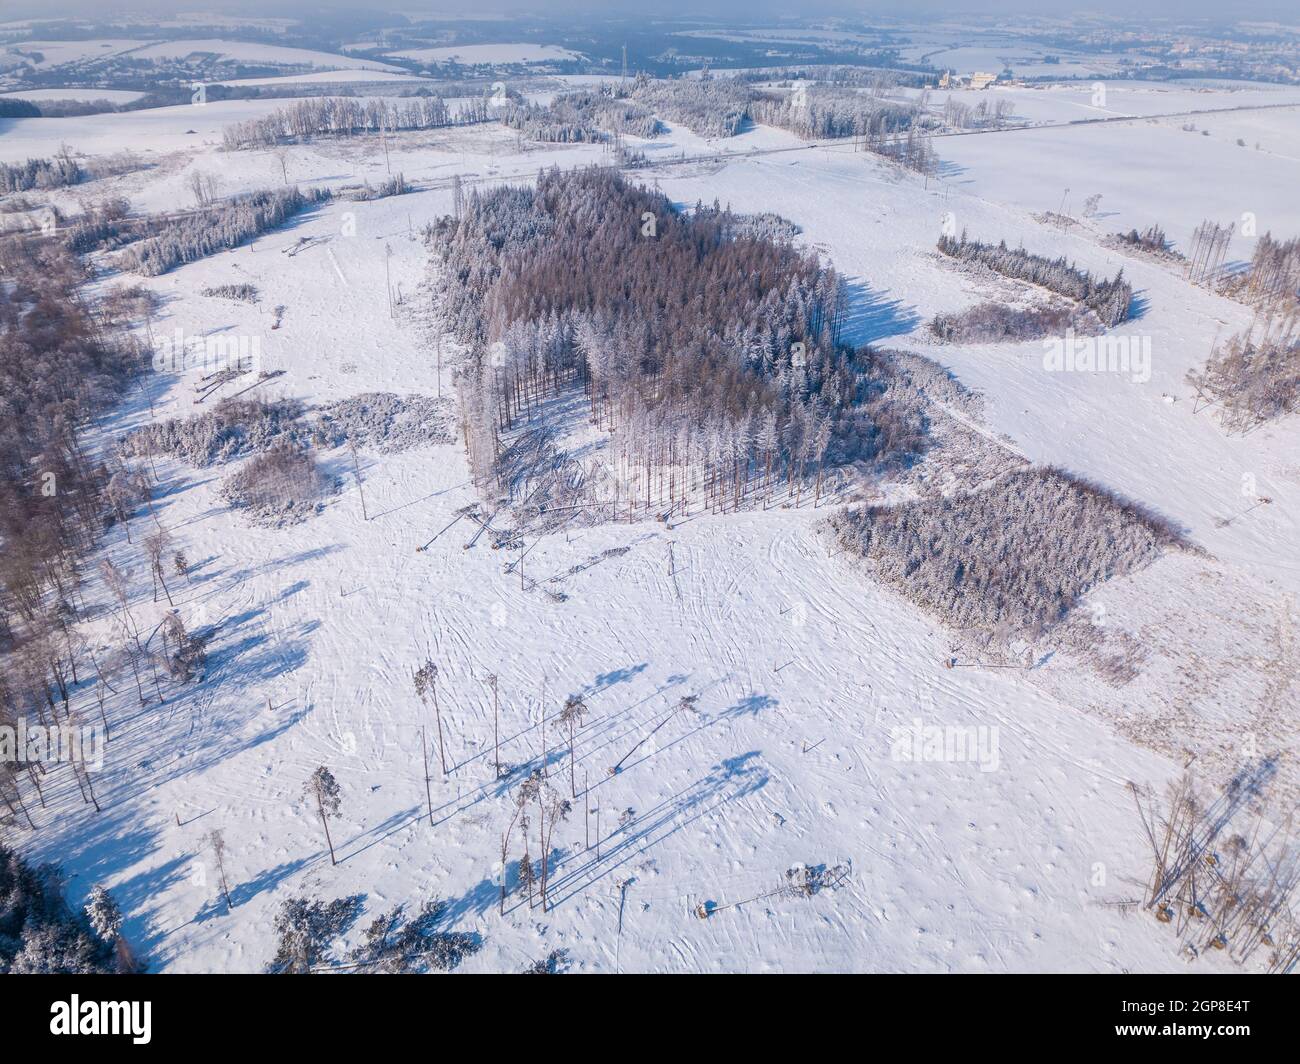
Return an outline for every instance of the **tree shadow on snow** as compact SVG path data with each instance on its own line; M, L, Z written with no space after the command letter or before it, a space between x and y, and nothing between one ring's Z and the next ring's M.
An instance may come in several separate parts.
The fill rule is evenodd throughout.
M851 281L846 284L848 310L841 331L841 340L853 347L861 347L889 337L910 332L918 326L921 320L914 306L905 306L901 300L887 298L886 292L874 290L863 281Z

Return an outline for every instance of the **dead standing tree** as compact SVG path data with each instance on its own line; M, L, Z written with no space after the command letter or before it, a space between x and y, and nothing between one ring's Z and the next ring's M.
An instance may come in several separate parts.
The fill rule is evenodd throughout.
M221 888L227 905L228 911L233 909L233 903L230 893L224 864L227 847L223 832L219 829L213 829L204 838L211 850L217 869Z
M1130 785L1154 863L1143 902L1161 923L1170 924L1183 941L1182 952L1191 960L1207 949L1226 951L1238 964L1246 964L1257 951L1264 949L1266 971L1290 972L1300 958L1300 926L1294 900L1300 893L1300 858L1291 842L1292 818L1269 831L1264 828L1263 786L1272 770L1268 762L1239 772L1218 797L1206 803L1199 798L1189 775L1171 787L1166 801L1161 802L1149 791Z
M338 865L328 827L328 819L332 816L337 817L340 813L341 800L339 787L337 782L326 766L321 765L315 770L305 784L303 794L306 799L315 802L321 820L330 854L332 865Z
M414 675L415 690L422 703L427 706L427 695L432 698L434 710L441 768L444 776L449 772L446 759L443 732L437 695L437 687L438 667L429 659Z
M145 537L143 545L153 579L153 601L157 603L157 589L161 585L170 606L175 606L165 581L164 563L163 559L169 544L169 538L164 531L159 530L155 533Z

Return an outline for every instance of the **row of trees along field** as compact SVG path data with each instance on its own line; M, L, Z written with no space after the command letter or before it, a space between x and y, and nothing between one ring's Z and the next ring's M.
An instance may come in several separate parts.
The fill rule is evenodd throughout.
M267 147L324 136L341 136L435 129L490 120L495 117L486 98L464 102L453 112L442 98L413 96L397 100L326 97L302 99L262 117L226 126L223 131L223 147L229 151Z
M443 218L429 233L442 264L434 289L442 320L472 354L462 374L463 419L473 470L483 488L512 489L503 468L503 436L536 414L549 396L581 387L593 425L614 433L626 468L640 468L645 506L683 504L690 493L701 489L714 508L735 508L783 478L797 490L817 491L826 463L880 459L910 446L918 430L914 418L886 402L883 377L869 352L855 352L840 340L847 307L844 285L834 271L788 243L741 233L732 215L718 205L679 214L665 196L628 182L609 168L543 172L535 188L507 187L472 196L461 219Z
M54 158L30 158L22 163L8 164L0 163L0 195L33 190L45 190L77 184L84 175L80 166L72 157L66 145Z
M1244 434L1266 422L1300 410L1300 315L1292 314L1256 322L1251 328L1216 344L1204 366L1187 372L1186 380L1197 392L1197 408L1211 407L1227 431Z

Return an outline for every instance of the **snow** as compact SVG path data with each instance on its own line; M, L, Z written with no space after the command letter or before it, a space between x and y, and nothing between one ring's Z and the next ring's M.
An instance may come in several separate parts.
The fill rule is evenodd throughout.
M145 41L130 39L92 39L76 41L37 41L29 40L7 46L0 52L0 56L11 55L18 58L33 53L40 53L42 60L33 64L38 69L45 71L53 68L86 61L113 57L145 45Z
M272 919L282 899L300 891L366 895L368 909L447 898L454 927L484 936L466 970L511 971L562 947L580 971L1169 971L1185 969L1168 928L1113 908L1148 871L1128 780L1162 786L1191 759L1209 783L1225 778L1245 719L1268 748L1296 749L1296 618L1300 429L1293 417L1240 440L1193 408L1183 377L1218 336L1249 324L1248 310L1191 286L1171 268L1101 247L1106 232L1160 221L1181 245L1201 218L1258 213L1259 232L1300 233L1295 158L1235 147L1234 125L1263 122L1281 150L1288 111L1204 119L1220 136L1183 133L1171 119L941 138L942 179L901 175L844 145L804 149L792 135L762 127L723 143L674 128L644 149L665 164L645 174L681 205L700 199L783 215L859 289L853 335L935 356L986 398L982 435L1120 490L1174 519L1208 555L1172 555L1099 591L1111 631L1150 646L1147 674L1116 691L1063 655L1029 671L942 667L952 636L846 561L818 530L829 506L562 530L528 546L526 592L506 550L462 519L417 552L475 498L461 445L442 444L389 454L360 449L366 521L347 452L325 451L325 469L345 482L320 515L288 531L248 527L218 499L219 476L160 460L159 518L196 567L174 591L187 626L218 625L204 682L161 706L109 703L117 727L100 783L104 814L84 811L69 776L46 787L56 807L24 849L65 864L76 904L103 882L123 906L126 936L166 971L259 971L273 954ZM259 336L264 369L285 371L263 390L319 406L370 391L452 397L451 369L437 375L436 334L420 308L428 254L410 232L452 207L451 174L488 184L603 158L595 146L516 149L513 132L475 127L390 137L392 168L428 190L368 203L332 202L247 246L142 282L164 298L153 330ZM964 229L1132 279L1144 310L1119 330L1152 338L1153 379L1045 372L1040 344L934 347L923 338L926 318L982 299L980 286L932 253L946 212ZM237 101L130 114L4 122L0 158L47 154L62 141L95 155L126 146L166 166L97 182L97 193L123 188L140 211L176 207L194 169L219 175L222 193L279 184L279 163L267 153L218 153L221 126L283 105L281 101ZM518 765L541 754L540 715L580 692L592 708L574 755L601 813L601 858L584 848L583 800L556 833L555 908L544 916L513 895L505 918L496 914L498 846L512 796L493 779L490 673L500 677L502 759ZM998 765L894 761L890 729L913 723L997 728ZM334 186L387 176L379 141L360 139L292 147L290 181ZM433 777L433 827L426 811L419 728L433 724L410 682L425 657L436 661L452 774ZM739 902L773 890L793 864L852 864L845 884L810 898L771 898L696 918L697 904ZM328 764L343 790L332 868L315 820L296 798L318 764ZM189 382L159 375L107 428L192 413ZM1070 186L1072 205L1100 191L1104 217L1064 232L1035 221ZM226 915L200 838L214 827L226 832L234 910ZM613 776L606 773L685 694L699 695L700 717L671 721ZM256 306L201 297L203 288L246 281L260 290ZM568 788L568 751L553 723L546 730L553 783ZM1273 504L1236 520L1246 473ZM134 556L118 531L103 548L118 560ZM133 606L143 621L162 614L147 595ZM669 164L681 152L730 157ZM386 271L402 301L389 317ZM1205 106L1235 106L1226 91ZM321 242L289 256L304 236Z
M371 68L356 70L339 70L317 71L305 74L276 76L270 77L230 79L218 83L234 87L251 86L276 86L300 84L371 83L391 82L428 83L432 80L415 75Z

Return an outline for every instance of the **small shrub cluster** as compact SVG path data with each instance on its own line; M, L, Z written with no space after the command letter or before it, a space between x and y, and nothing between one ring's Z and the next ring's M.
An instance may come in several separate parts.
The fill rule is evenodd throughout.
M996 245L968 240L965 232L958 238L943 235L938 242L938 251L960 262L986 267L1001 275L1039 285L1051 291L1076 301L1091 309L1108 328L1127 319L1132 299L1132 288L1123 278L1122 268L1115 278L1098 280L1088 273L1068 262L1065 258L1051 259L1019 249L1008 248L1004 240Z
M320 511L326 495L338 489L338 482L322 470L312 452L287 440L278 440L268 450L256 455L222 482L221 494L233 508L242 511L251 524L276 528L303 522Z
M223 400L209 412L184 418L175 418L143 426L124 437L119 446L124 455L142 458L149 454L169 455L199 467L206 467L268 450L273 444L287 438L301 441L307 433L298 422L303 407L295 400L284 399L272 401L233 398Z
M349 443L387 453L402 451L413 447L452 442L452 403L448 400L416 395L404 396L383 392L356 395L324 406L319 412L315 427L316 440L320 446L341 446Z
M872 573L956 629L1035 638L1062 620L1082 597L1103 581L1150 564L1164 548L1181 544L1180 536L1165 522L1099 487L1052 468L1015 471L984 490L890 506L877 505L843 511L832 522L845 548L869 561Z

